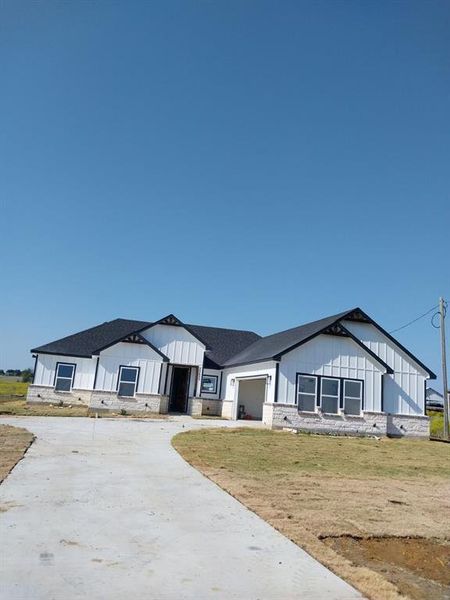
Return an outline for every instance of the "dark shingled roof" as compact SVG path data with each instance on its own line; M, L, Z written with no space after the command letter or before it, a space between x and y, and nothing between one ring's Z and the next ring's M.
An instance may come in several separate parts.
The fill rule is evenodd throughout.
M345 320L351 320L370 323L374 326L411 358L428 373L431 379L435 379L436 375L408 350L358 307L306 324L261 338L238 354L233 356L223 365L226 367L259 362L266 360L279 359L281 355L313 338L320 333ZM388 372L393 372L390 367L344 327L340 327L361 346L379 362L386 367Z
M298 345L335 323L353 311L347 311L312 322L306 324L261 338L238 354L235 355L226 362L224 366L230 366L255 362L259 362L273 359L293 346Z
M121 319L116 319L33 349L32 352L66 355L81 357L90 357L102 349L119 341L129 335L144 330L153 325L152 322ZM186 325L190 331L206 344L205 366L211 368L220 368L225 361L259 338L258 334L247 331L192 325Z
M220 367L229 359L260 338L259 334L249 331L228 329L194 325L188 325L192 331L208 344L211 349L206 351L204 366L208 368L216 368Z
M31 352L68 355L80 357L90 357L99 350L127 336L142 330L150 326L149 322L121 319L119 318L82 331L36 348L32 349Z
M279 358L285 352L306 342L313 337L344 320L355 320L373 324L428 373L433 380L437 377L425 365L359 308L356 308L262 338L256 333L249 331L219 328L196 325L184 325L190 332L206 345L204 365L210 368L218 368L258 362ZM81 357L89 357L132 334L140 332L159 322L116 319L33 349L32 352ZM366 351L389 369L390 368L367 347ZM353 338L356 343L363 344L341 326L341 332ZM169 325L172 318L183 326L172 314L164 319Z

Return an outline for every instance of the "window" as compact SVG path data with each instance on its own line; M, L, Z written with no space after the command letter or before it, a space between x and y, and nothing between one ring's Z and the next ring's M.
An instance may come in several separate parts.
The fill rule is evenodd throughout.
M57 363L55 377L55 390L57 391L70 392L72 388L75 370L75 364L63 363Z
M218 376L212 375L211 375L203 375L202 379L201 390L202 393L217 394Z
M320 407L321 413L336 414L342 414L360 416L364 406L364 389L362 380L341 378L337 377L329 377L317 375L297 374L297 402L299 411L312 412L316 412L316 406Z
M344 413L348 415L360 415L362 408L362 398L363 382L359 380L344 380L343 405Z
M321 404L322 412L326 413L337 414L339 411L340 382L339 379L322 377L321 380Z
M139 367L127 367L121 366L119 371L118 388L118 395L126 397L134 397L136 392L139 371Z
M298 410L301 411L314 412L316 409L317 385L317 377L313 376L299 375L297 377L297 398Z

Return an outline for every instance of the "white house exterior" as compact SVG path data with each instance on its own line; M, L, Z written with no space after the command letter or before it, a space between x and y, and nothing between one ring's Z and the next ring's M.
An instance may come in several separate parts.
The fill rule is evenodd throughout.
M186 325L172 314L156 322L135 321L117 319L34 349L36 375L28 393L28 402L85 404L95 411L115 411L160 413L179 412L195 415L219 415L229 419L258 419L275 428L292 428L308 431L361 435L428 436L428 419L425 415L425 398L426 380L436 378L430 370L358 307L333 316L265 337L246 331Z

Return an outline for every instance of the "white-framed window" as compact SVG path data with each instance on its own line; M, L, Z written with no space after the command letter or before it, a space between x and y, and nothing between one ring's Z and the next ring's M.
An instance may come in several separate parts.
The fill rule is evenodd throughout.
M58 362L56 366L55 379L55 383L54 387L56 391L69 392L71 391L73 384L74 376L76 365L71 363L62 363Z
M318 382L317 376L297 374L297 403L299 411L312 412L316 412L316 406Z
M139 374L139 367L120 366L119 370L118 383L117 390L118 388L118 395L124 397L134 397L136 392L138 382Z
M201 392L203 393L216 394L217 392L218 380L218 376L214 375L203 375L202 377Z
M363 382L360 380L351 380L345 379L343 383L343 410L346 415L360 415L362 411L363 391Z
M339 410L340 386L340 379L323 377L321 379L321 390L320 403L322 412L332 414L338 414Z

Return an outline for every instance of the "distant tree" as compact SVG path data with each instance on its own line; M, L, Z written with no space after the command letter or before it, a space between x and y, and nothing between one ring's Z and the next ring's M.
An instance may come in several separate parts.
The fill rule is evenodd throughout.
M2 369L0 369L0 376L4 376L5 375L5 371Z
M16 372L16 371L12 369L8 369L6 372L6 375L9 376L14 376Z
M33 379L33 374L32 370L28 368L28 369L23 370L21 373L22 378L22 382L27 383L31 383Z

